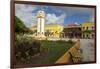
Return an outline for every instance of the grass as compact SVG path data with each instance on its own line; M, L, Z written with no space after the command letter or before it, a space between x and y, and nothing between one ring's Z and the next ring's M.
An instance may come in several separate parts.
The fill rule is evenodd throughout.
M58 58L59 59L67 50L68 52L68 49L72 47L74 43L72 43L65 41L54 41L42 40L41 43L44 48L48 48L47 58L46 56L45 59L38 61L39 64L52 64L56 62Z
M44 40L38 40L40 41L32 39L24 37L25 36L21 37L19 37L21 36L17 37L16 44L18 44L22 43L25 47L26 48L31 47L29 46L35 47L39 46L33 43L35 40L35 42L39 42L40 44L40 55L41 53L43 54L36 57L30 58L29 60L25 60L25 62L20 61L18 62L17 60L16 64L20 65L18 64L53 64L66 52L74 45L74 41L73 43L70 39L70 41L66 41L60 40L56 41ZM27 41L28 43L29 44L26 43ZM23 49L24 51L24 48Z

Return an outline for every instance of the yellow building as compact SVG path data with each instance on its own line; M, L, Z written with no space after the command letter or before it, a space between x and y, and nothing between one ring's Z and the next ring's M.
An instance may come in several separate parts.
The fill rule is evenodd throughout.
M45 25L44 29L45 33L45 36L48 37L52 37L59 38L60 37L63 30L63 26L62 25L54 24L47 24L49 25ZM33 30L34 34L36 34L37 28L37 26L33 26L32 28L31 26L31 30Z
M85 22L81 24L82 34L82 38L94 38L95 34L95 32L94 34L95 28L94 23L89 22Z

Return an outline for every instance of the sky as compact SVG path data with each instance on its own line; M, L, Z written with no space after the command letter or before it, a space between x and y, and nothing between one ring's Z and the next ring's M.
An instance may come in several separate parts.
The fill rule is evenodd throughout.
M55 6L41 5L36 5L22 4L15 4L15 16L16 16L22 20L27 27L32 27L30 26L36 25L36 17L37 13L39 10L43 10L45 13L45 17L46 23L44 24L55 24L66 25L72 23L80 24L84 22L94 22L94 8L90 8L76 7L72 7L62 6L64 7L60 6Z

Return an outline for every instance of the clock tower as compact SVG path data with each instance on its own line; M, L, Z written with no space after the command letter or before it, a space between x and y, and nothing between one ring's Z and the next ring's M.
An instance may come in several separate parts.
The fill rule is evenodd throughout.
M44 34L44 30L45 18L45 12L42 10L41 10L37 12L37 36L40 37L44 37L45 35Z

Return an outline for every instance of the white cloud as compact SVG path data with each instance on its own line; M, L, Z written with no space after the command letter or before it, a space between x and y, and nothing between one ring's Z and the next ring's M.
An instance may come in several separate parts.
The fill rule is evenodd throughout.
M56 24L54 23L60 24L64 23L64 19L66 16L66 14L62 14L59 16L54 15L56 14L49 14L49 12L46 16L46 24Z
M95 22L95 17L92 15L90 18L90 22Z
M33 12L36 8L32 6L34 5L30 5L20 4L15 4L15 15L21 19L24 23L25 25L29 27L30 25L31 27L32 23L36 23L36 18L33 16L35 16L35 12L33 15L32 10Z
M75 22L76 25L79 25L78 22Z
M34 8L34 5L30 5L20 4L15 4L15 15L21 19L27 27L29 27L36 24L36 12L34 13L31 12L35 10L36 10L37 7L35 6ZM64 19L66 16L66 14L62 14L59 16L55 15L57 14L52 14L48 13L47 15L46 13L46 24L51 24L52 23L53 24L58 23L56 24L60 24L64 23Z
M54 10L50 10L58 13L59 11L59 14L62 14L58 16L54 13L47 13L46 16L46 24L52 24L50 23L55 24L55 23L59 24L63 24L64 22L64 18L65 20L67 14L67 18L69 16L71 16L75 14L79 14L77 15L84 14L90 15L94 13L94 10L90 8L81 8L75 7L77 8L73 7L57 7L59 6L55 7L53 5L52 9ZM37 5L33 5L23 4L15 4L15 15L21 19L24 23L25 25L29 27L35 24L36 24L36 12L35 12L34 11L40 8L40 6L37 7ZM92 22L94 22L94 14L93 17L91 17L88 19ZM45 9L49 9L47 6ZM34 12L35 13L31 13L33 12Z
M90 20L90 22L94 22L94 18L93 16Z

